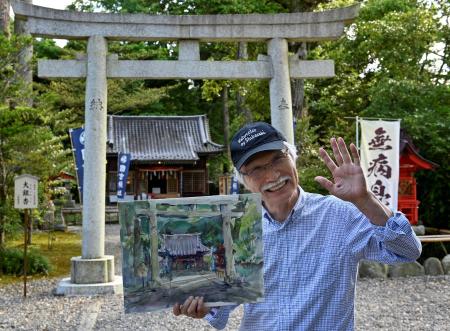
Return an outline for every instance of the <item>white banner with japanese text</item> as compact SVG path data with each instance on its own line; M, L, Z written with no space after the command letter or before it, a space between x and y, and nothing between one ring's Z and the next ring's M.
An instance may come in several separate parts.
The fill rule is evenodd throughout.
M361 163L368 187L382 203L389 207L393 212L397 210L398 195L399 173L400 121L360 120L361 126L361 144L360 149L361 159Z

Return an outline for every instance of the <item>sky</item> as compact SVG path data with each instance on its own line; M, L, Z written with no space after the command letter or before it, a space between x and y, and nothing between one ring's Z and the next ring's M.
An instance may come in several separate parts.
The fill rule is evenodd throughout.
M57 9L65 9L66 7L67 6L72 3L72 0L33 0L33 4L39 6Z

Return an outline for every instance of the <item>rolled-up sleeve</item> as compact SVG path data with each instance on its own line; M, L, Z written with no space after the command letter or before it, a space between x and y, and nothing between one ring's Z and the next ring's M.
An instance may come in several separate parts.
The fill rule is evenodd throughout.
M228 321L229 315L233 309L234 310L237 306L238 305L235 305L231 306L213 307L210 311L204 318L209 324L215 328L220 330L224 329Z
M396 212L392 217L388 219L387 223L383 226L372 225L374 232L366 251L365 258L375 260L386 263L409 262L415 261L420 256L422 249L422 245L412 229L408 220L401 212Z

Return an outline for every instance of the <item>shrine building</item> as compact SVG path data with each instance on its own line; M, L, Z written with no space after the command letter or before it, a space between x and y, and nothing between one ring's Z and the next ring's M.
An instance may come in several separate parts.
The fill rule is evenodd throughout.
M129 153L131 157L131 162L127 180L125 200L138 200L152 198L166 198L208 195L208 169L207 162L209 158L222 153L223 146L212 142L206 115L178 116L118 116L112 115L107 118L107 171L106 192L107 202L112 203L117 202L117 175L118 153Z
M416 180L414 174L419 170L432 170L438 166L438 165L424 158L419 154L410 137L401 129L400 142L400 172L398 196L398 210L404 213L407 217L412 225L417 225L419 219L418 214L418 210L420 202L417 198Z

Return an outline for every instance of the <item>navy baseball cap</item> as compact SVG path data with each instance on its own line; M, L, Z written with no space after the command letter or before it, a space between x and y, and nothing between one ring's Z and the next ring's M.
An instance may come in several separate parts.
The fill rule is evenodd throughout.
M252 156L259 152L271 150L281 150L285 148L284 142L287 140L282 133L269 124L264 122L254 122L246 125L237 132L232 139L230 147L232 160L235 168L239 170Z

